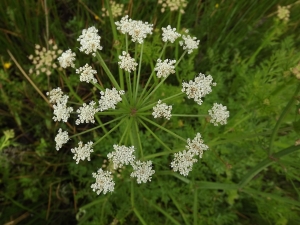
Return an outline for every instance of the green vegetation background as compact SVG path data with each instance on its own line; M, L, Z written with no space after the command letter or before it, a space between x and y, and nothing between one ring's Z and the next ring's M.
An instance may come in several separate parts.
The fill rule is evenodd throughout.
M102 1L74 0L20 1L0 0L0 54L2 66L0 74L0 224L170 224L262 224L295 225L300 224L299 206L300 163L299 147L295 143L300 138L299 102L299 81L291 71L300 62L300 3L294 0L269 0L265 1L231 0L190 1L183 15L168 11L162 14L156 0L136 1L122 0L131 18L151 22L155 28L170 26L189 29L191 34L201 40L198 52L184 61L178 69L181 79L188 80L200 72L212 75L218 85L205 101L211 104L216 101L221 102L231 111L227 126L217 127L205 127L205 120L175 120L168 125L180 135L192 137L196 131L200 131L210 148L204 155L202 160L196 164L188 177L183 177L160 165L150 184L136 185L133 200L126 180L118 182L115 193L97 196L89 186L94 182L91 173L102 164L106 154L118 137L113 135L100 146L104 156L98 155L94 160L76 165L69 151L74 143L70 143L57 153L54 140L58 127L52 120L52 110L36 91L8 54L8 49L26 73L33 66L27 56L34 53L35 44L45 45L47 33L45 10L47 8L49 37L54 39L60 49L65 50L79 45L75 42L82 29L94 25L98 28L104 48L103 55L113 66L117 59L113 58L117 48L116 43L112 43L113 37L109 18L101 17ZM32 75L31 79L44 94L62 83L56 72L49 77ZM290 19L286 22L279 20L276 13L278 5L290 5ZM145 149L160 148L151 134L144 132L142 136ZM82 93L88 94L88 86L80 85L76 76L70 79L71 85ZM175 79L166 84L165 92L173 92L180 84ZM164 142L173 146L178 143L157 130L157 134ZM201 113L191 105L189 109L178 109L185 113ZM155 48L148 47L148 61L155 55ZM170 163L170 158L164 158L161 164ZM14 133L7 131L13 129Z

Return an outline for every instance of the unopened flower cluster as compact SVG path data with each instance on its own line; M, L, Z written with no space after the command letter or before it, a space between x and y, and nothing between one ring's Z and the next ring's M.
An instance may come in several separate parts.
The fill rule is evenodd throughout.
M163 14L168 8L171 11L177 11L179 10L181 14L185 13L184 9L187 5L187 1L185 0L158 0L158 4L160 4L162 6L161 11Z
M28 57L32 62L34 65L34 69L31 68L28 73L31 74L35 71L36 75L45 74L48 76L50 76L52 72L52 70L58 68L56 61L57 57L63 52L59 49L52 39L51 38L48 42L49 49L48 47L48 49L37 44L35 46L35 56L31 55Z
M282 6L278 5L277 16L279 19L285 21L283 22L288 22L290 15L290 6Z
M112 14L113 17L115 18L121 16L122 16L122 15L124 11L124 5L122 4L116 3L115 1L111 0L109 2ZM105 17L109 17L109 13L107 9L104 6L102 9L102 16Z

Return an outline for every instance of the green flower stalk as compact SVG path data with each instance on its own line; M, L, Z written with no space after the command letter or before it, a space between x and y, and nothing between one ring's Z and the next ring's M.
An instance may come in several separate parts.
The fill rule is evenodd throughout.
M101 116L116 117L112 120L120 122L109 130L99 139L94 142L90 141L86 144L80 141L77 147L71 149L77 164L82 160L90 160L90 156L95 152L94 146L98 144L112 132L122 132L120 141L112 146L114 150L106 156L114 169L126 167L131 167L131 177L136 179L138 184L150 182L155 172L152 166L156 163L146 159L153 159L143 147L143 143L140 136L140 131L145 128L166 150L166 155L171 152L169 147L158 138L149 125L153 126L164 131L169 135L182 141L186 144L186 149L174 154L174 158L170 165L174 172L178 172L186 177L192 169L194 163L198 162L197 157L202 158L204 151L209 149L202 139L201 134L197 133L193 139L181 137L166 127L159 124L161 120L171 121L173 108L171 104L174 99L186 97L193 100L200 106L205 96L212 92L212 87L216 85L211 75L200 74L193 80L182 83L182 87L178 89L178 93L163 99L154 99L155 93L170 75L175 73L176 67L184 56L189 54L199 47L199 39L186 34L182 35L176 32L176 29L169 26L162 28L162 38L163 46L159 59L152 59L156 63L145 85L140 84L143 61L143 45L146 38L152 34L153 25L146 22L133 20L125 16L119 21L115 23L117 28L125 37L126 43L118 62L117 66L125 72L125 79L124 90L120 90L122 85L118 83L103 59L100 52L103 48L100 44L101 37L98 35L98 31L94 26L84 30L77 40L81 43L80 51L96 57L106 74L112 86L104 88L98 84L95 78L97 71L87 64L76 69L74 63L76 54L69 49L58 58L60 64L62 68L73 67L80 76L80 81L88 83L95 88L99 90L98 101L94 100L87 103L80 103L81 106L74 105L78 110L74 110L69 104L67 97L59 87L47 93L54 108L54 121L61 122L67 122L73 111L78 117L75 121L75 125L90 123L94 124L100 123L95 127L69 137L67 131L60 130L55 138L57 151L70 139L82 134L101 128L111 123L102 124L96 117ZM91 187L97 194L110 192L114 191L115 183L111 172L98 169L97 173L92 174L96 181ZM229 116L226 106L215 103L213 108L208 112L214 125L226 124ZM171 59L162 59L167 45L173 44L179 37L183 38L178 43L184 50L178 61ZM175 114L176 117L200 117L198 115ZM135 43L135 52L129 52L130 41ZM155 75L158 83L153 82ZM122 131L118 128L123 124Z

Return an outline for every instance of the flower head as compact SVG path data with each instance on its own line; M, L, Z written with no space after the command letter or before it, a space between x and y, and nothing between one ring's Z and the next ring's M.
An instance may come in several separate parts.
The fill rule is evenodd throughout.
M108 171L104 171L100 168L97 172L98 173L92 173L92 176L96 179L96 183L92 184L91 187L95 193L96 192L99 195L102 191L104 195L105 194L108 192L113 192L114 190L115 183L112 178L111 174L112 173Z
M161 103L161 100L159 100L156 106L153 107L153 112L152 114L154 118L161 118L163 117L167 119L168 120L170 119L172 115L171 114L172 106L168 106L167 104L163 103Z
M136 177L137 179L137 183L139 184L143 182L144 183L148 182L146 181L151 181L152 176L155 172L156 171L152 170L152 161L142 162L139 160L134 162L133 161L132 166L134 171L132 172L130 176L132 177Z
M199 155L199 158L202 158L203 152L204 151L208 150L208 146L204 144L202 139L201 138L201 134L199 133L198 132L196 136L193 140L187 139L187 143L188 145L186 147L189 152L195 155Z
M171 28L171 27L169 24L165 29L164 27L162 28L163 34L162 32L163 39L162 37L163 42L164 42L170 41L171 43L175 43L174 42L177 38L181 36L182 35L176 32L176 28Z
M76 161L76 164L78 164L80 160L85 160L87 158L88 161L90 161L90 153L93 152L92 146L94 142L90 141L86 144L83 147L83 143L80 141L78 144L79 146L75 148L73 148L72 147L71 152L75 154L74 155L73 159L77 160Z
M179 172L180 174L184 176L187 176L190 171L192 171L193 164L198 161L196 160L198 159L193 158L194 156L193 152L184 150L181 152L176 153L175 152L173 161L171 163L171 167L172 167L174 172L180 171Z
M83 103L83 106L76 110L78 111L75 112L79 113L78 117L80 117L75 121L76 125L78 125L85 122L87 123L92 122L90 123L95 123L94 116L99 110L98 108L95 108L96 103L93 101L91 101L88 106L86 103Z
M222 126L223 125L227 124L227 118L229 118L229 111L227 111L227 107L222 105L223 104L214 103L214 104L211 110L208 111L211 118L210 122L214 124L217 127L219 122Z
M66 131L62 132L62 131L61 127L58 131L58 133L55 138L56 145L56 149L57 151L61 148L63 144L67 143L70 138L69 139L68 132Z
M157 61L156 68L155 66L154 70L157 71L157 77L159 78L163 77L165 78L171 74L174 74L175 72L175 68L174 64L176 63L176 60L173 60L167 59L162 62L161 58L160 60L159 58Z
M196 39L198 38L194 37L193 38L189 35L182 35L183 41L181 41L179 42L180 46L183 46L183 49L186 50L187 50L188 54L191 54L195 48L196 49L197 49L200 42L201 41ZM188 33L188 30L184 31L187 33Z
M97 81L94 76L94 74L97 74L97 71L92 69L92 67L87 64L85 66L81 67L78 69L76 69L76 73L79 74L80 74L80 81L84 81L88 83L90 82L95 83L97 83Z
M121 33L125 34L129 34L131 37L133 42L143 43L144 40L148 34L152 34L153 26L153 24L149 24L148 22L145 22L133 20L128 18L128 15L126 15L119 21L115 22L116 25L118 30L120 30Z
M59 87L55 89L53 89L49 92L46 93L46 95L50 97L50 101L48 102L52 103L55 103L59 101L61 101L62 97L63 97L63 93L60 87Z
M129 72L134 71L136 70L136 66L139 64L135 62L135 59L130 57L129 53L126 53L124 50L122 53L122 56L119 56L120 61L118 63L121 69L123 69L128 72L131 73Z
M75 66L76 65L72 62L75 61L75 57L76 55L77 54L73 53L70 49L66 51L62 53L62 54L58 59L59 62L61 67L63 68L72 67L74 68Z
M56 102L56 105L53 105L54 111L55 112L53 112L55 116L53 118L54 121L60 121L67 122L68 118L70 117L70 113L73 112L73 108L71 107L67 107L67 101L68 97L67 95L63 95L62 98L58 99L60 100Z
M112 152L107 155L108 159L112 161L113 163L114 169L116 169L121 168L124 164L126 165L130 164L135 160L135 156L133 155L134 151L135 151L134 146L129 147L116 145L113 145L113 147L115 151Z
M114 88L111 89L111 90L107 88L105 92L101 91L101 93L100 91L101 97L99 101L99 111L103 111L111 108L114 109L115 109L116 104L121 101L122 101L121 94L122 96L125 92L122 90L118 91Z
M79 49L80 51L85 53L88 54L92 53L93 56L95 56L97 50L102 50L103 47L100 45L100 41L101 37L98 34L98 29L97 29L93 26L85 30L84 28L82 31L82 33L77 40L78 41L80 41L81 46Z
M216 83L212 83L213 79L211 75L205 76L205 74L199 73L200 74L196 77L194 81L190 80L189 83L183 82L182 85L182 92L185 92L190 100L190 98L193 98L200 106L203 102L201 98L204 97L212 91L211 86L216 86Z

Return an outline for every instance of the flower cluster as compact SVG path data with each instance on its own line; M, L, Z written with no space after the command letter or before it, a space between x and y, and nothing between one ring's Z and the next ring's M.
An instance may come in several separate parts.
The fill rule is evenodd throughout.
M76 110L78 111L75 111L79 114L78 116L79 118L75 121L76 125L79 125L81 123L87 123L92 122L90 123L95 123L94 116L99 110L98 108L95 108L96 103L93 101L91 101L88 106L86 103L83 103L83 106Z
M152 114L154 118L161 118L163 117L167 119L168 120L170 120L171 116L171 114L172 106L168 106L167 104L163 103L161 103L161 100L159 100L156 106L153 107L153 112Z
M171 28L171 27L169 24L165 29L163 26L162 31L163 31L162 35L163 39L162 37L163 42L171 41L169 42L174 43L177 38L181 36L182 35L176 32L176 28Z
M130 39L134 42L138 42L139 44L143 43L144 40L148 34L152 34L153 26L153 24L148 24L148 22L145 22L133 20L128 18L128 15L124 16L126 17L121 18L121 21L119 21L115 22L116 25L118 30L120 30L120 32L124 34L128 34L133 39Z
M176 60L173 60L167 59L162 62L161 58L160 60L159 58L157 61L156 68L155 66L154 71L157 71L157 74L156 74L158 78L164 77L165 78L171 74L174 74L175 72L175 68L174 64L176 63Z
M181 15L182 14L184 13L184 9L187 5L187 1L185 0L158 0L158 4L162 5L161 12L164 13L168 7L170 11L176 11L180 10Z
M125 93L123 90L117 91L116 88L112 88L111 90L107 88L105 92L101 91L101 93L100 91L101 97L99 101L99 111L104 111L111 108L111 109L115 109L116 105L121 101L122 101L122 99L121 95L124 95Z
M125 5L121 4L114 2L116 1L110 0L110 6L112 14L113 17L115 18L121 16L122 16L124 10L124 6ZM104 6L102 9L102 16L105 17L109 17L109 13L107 9Z
M124 166L125 165L132 165L133 171L130 176L137 179L137 184L146 183L147 181L151 181L152 175L156 172L152 168L152 161L141 162L140 160L135 161L135 157L133 154L135 150L134 146L128 147L115 144L113 147L115 151L112 152L107 155L108 159L112 161L113 167L115 170ZM114 182L111 175L111 172L105 171L99 169L97 173L93 173L93 177L96 178L96 183L92 184L91 188L92 188L95 193L97 189L98 196L103 190L103 194L106 194L109 190L111 193L114 189Z
M136 66L138 65L135 61L135 59L130 57L129 53L128 53L124 51L122 52L122 56L119 56L120 61L118 63L121 69L123 69L128 72L131 73L129 72L134 71L136 70Z
M104 171L100 168L97 172L98 173L92 173L93 178L97 179L96 180L96 183L92 184L91 187L95 193L96 192L99 195L102 191L104 195L105 194L108 192L113 192L114 190L115 183L112 178L111 174L112 173L108 171Z
M57 46L51 38L48 42L48 44L49 48L47 49L37 44L35 46L35 56L31 55L30 54L29 58L35 66L34 71L32 68L28 71L31 75L35 70L36 75L39 75L43 73L46 73L46 75L50 76L52 72L52 70L58 68L58 67L55 62L57 58L62 52Z
M222 105L223 104L214 103L214 104L211 110L208 111L211 118L210 122L214 124L216 126L218 126L218 123L222 125L228 124L227 123L227 118L229 118L229 111L227 111L227 107Z
M73 159L77 160L76 161L76 164L78 164L80 160L85 160L87 158L88 161L90 161L90 153L93 152L92 146L94 142L90 141L86 144L83 147L83 143L81 141L78 143L78 147L74 148L71 149L71 152L75 154L74 155Z
M98 72L87 64L76 69L76 73L80 75L80 81L90 83L100 91L100 97L96 100L94 95L89 104L84 103L75 111L78 117L75 121L76 126L85 123L95 123L95 115L105 115L104 120L116 116L114 120L104 123L96 116L99 126L95 128L87 128L83 133L102 127L106 134L95 143L99 143L107 135L116 129L122 132L120 143L125 142L139 135L139 124L144 125L148 130L147 122L160 129L167 131L171 135L178 137L178 135L168 130L169 126L164 127L158 124L159 120L153 121L147 118L151 115L155 118L164 118L171 121L172 106L162 102L174 100L186 94L188 99L192 99L201 106L204 97L212 91L212 86L216 86L211 75L198 74L195 79L187 82L182 82L181 92L177 93L160 100L153 100L157 90L170 75L176 72L175 68L186 53L191 54L198 46L200 41L186 33L179 42L184 51L178 61L170 59L164 59L158 58L155 65L152 71L142 71L140 62L138 72L136 69L138 65L137 58L141 57L139 63L143 58L143 45L140 45L141 51L132 59L128 51L128 43L126 37L126 49L119 57L118 66L127 72L125 78L122 70L120 74L119 84L100 54L97 52L97 59L104 70L113 87L105 88L106 83L99 85L95 76ZM107 154L107 158L111 166L106 168L119 171L127 166L131 167L130 177L135 178L138 184L145 183L151 180L154 172L152 161L142 161L136 157L134 146L129 146L114 144L113 151ZM175 153L170 167L186 177L192 169L194 163L201 159L208 146L204 144L201 136L198 132L193 139L187 139L185 150ZM146 22L133 20L126 16L119 21L115 23L120 32L131 37L131 41L142 44L147 35L152 34L153 25ZM74 108L67 106L68 98L59 87L47 93L54 108L54 121L61 121L66 122ZM83 30L78 39L81 45L79 51L95 56L97 51L102 50L100 43L101 37L97 34L98 30L94 26ZM96 172L92 174L96 181L91 187L97 194L110 192L114 190L115 184L111 171L104 171L105 165ZM82 160L90 161L94 143L89 140L86 145L80 140L78 147L70 149L77 164ZM208 111L213 125L226 124L229 116L226 106L215 103L212 109ZM162 40L164 46L160 55L164 57L165 50L169 43L174 43L181 35L170 25L162 29ZM74 67L75 54L69 49L58 58L61 68ZM57 151L70 139L67 132L60 129L55 138ZM186 1L177 0L178 6L177 10L186 7ZM145 156L140 140L139 152L141 156ZM168 0L168 7L177 2ZM193 115L173 114L173 116L195 116ZM125 90L119 90L127 88L129 92L125 95ZM133 72L133 80L129 73ZM150 132L154 137L158 138L154 133ZM119 123L114 122L121 118ZM141 80L143 85L138 84ZM123 124L128 125L123 128ZM136 126L133 130L131 126ZM152 109L152 113L148 111Z
M288 22L290 15L290 10L289 12L290 6L282 6L278 5L277 17L281 20L285 21L283 22Z
M96 56L96 51L98 50L102 50L103 47L100 45L100 41L101 37L98 34L98 29L97 29L93 26L91 27L83 30L82 33L77 40L78 41L80 42L81 46L79 49L80 51L85 53L88 54L92 53L93 56Z
M189 83L183 82L182 85L182 92L184 92L186 93L188 98L193 98L195 102L196 102L200 105L203 103L202 99L200 99L204 97L212 91L211 86L216 86L216 83L212 83L213 79L211 75L205 76L205 74L199 73L199 74L195 79L194 81L190 80Z
M68 132L66 131L62 132L62 131L61 127L58 131L58 133L55 138L56 145L56 149L57 151L61 148L63 144L67 143L70 138L69 139Z
M208 150L208 146L204 144L200 133L197 133L196 137L193 140L187 139L187 143L186 150L174 154L174 158L172 162L171 163L171 168L172 166L174 172L180 171L179 172L182 176L187 176L190 171L192 171L193 164L197 162L198 160L193 157L199 154L199 158L202 158L203 152L204 151Z
M73 108L71 107L67 107L67 103L69 96L63 94L63 93L60 88L56 88L51 91L46 93L46 95L50 97L50 103L57 103L53 105L54 111L54 115L53 120L56 121L60 121L67 122L68 118L70 117L70 113L73 112Z
M62 68L73 67L74 69L75 65L74 63L76 54L74 53L73 53L70 49L66 51L62 53L62 54L58 59L59 63Z
M183 46L183 49L186 50L187 50L188 54L191 54L195 48L196 49L197 49L200 42L200 40L196 40L198 39L196 37L192 37L189 35L182 35L183 41L181 41L179 42L180 46ZM187 33L190 31L186 30L185 33Z
M80 74L80 81L83 82L83 81L88 83L90 82L95 83L98 81L94 78L94 74L97 74L97 71L92 69L92 67L87 64L85 66L81 67L78 69L76 69L76 73L79 74Z

